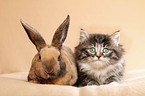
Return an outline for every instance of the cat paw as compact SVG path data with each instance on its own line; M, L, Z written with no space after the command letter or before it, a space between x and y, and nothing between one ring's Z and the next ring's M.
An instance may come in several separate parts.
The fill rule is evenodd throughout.
M94 84L87 84L86 87L98 87L98 85Z
M119 85L121 83L117 82L113 82L109 83L109 85Z

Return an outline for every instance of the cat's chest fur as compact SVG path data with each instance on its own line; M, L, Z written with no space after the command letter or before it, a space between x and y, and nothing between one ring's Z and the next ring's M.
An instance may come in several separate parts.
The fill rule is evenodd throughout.
M99 70L99 63L97 62L96 61L96 65L95 62L80 63L79 62L79 66L82 73L83 72L87 75L92 79L98 82L100 86L101 85L104 84L107 78L108 78L113 75L115 75L116 76L120 71L121 73L124 68L123 63L124 65L124 58L121 58L118 63L111 65L107 65L103 68L101 68ZM98 69L91 65L95 65L97 66L98 64ZM100 64L100 68L102 65L100 62Z

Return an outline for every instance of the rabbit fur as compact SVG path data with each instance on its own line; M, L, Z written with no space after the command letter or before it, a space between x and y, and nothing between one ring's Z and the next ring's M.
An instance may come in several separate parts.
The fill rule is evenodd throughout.
M38 51L38 52L35 56L32 61L32 63L28 76L28 81L30 82L44 84L48 84L67 85L72 85L76 82L77 78L77 70L73 54L72 50L67 46L63 44L66 38L69 26L70 19L69 14L67 17L61 25L59 26L54 35L53 38L51 45L47 45L45 42L45 41L38 31L26 23L21 19L21 23L25 30L29 38L36 47L36 48Z

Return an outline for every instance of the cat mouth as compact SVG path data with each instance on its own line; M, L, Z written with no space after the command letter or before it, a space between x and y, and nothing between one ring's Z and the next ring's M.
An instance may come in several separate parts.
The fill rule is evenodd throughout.
M92 61L102 61L100 58L98 58L100 59L96 58Z
M101 60L97 59L98 60L93 60L94 63L98 63L103 62Z
M95 62L101 62L101 60L95 60Z

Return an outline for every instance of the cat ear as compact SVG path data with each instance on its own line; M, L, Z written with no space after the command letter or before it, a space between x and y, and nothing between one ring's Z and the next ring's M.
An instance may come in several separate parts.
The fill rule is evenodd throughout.
M111 35L111 37L112 39L117 46L119 45L120 41L120 30L119 30L115 32Z
M80 42L83 42L89 38L89 34L83 29L80 29Z

